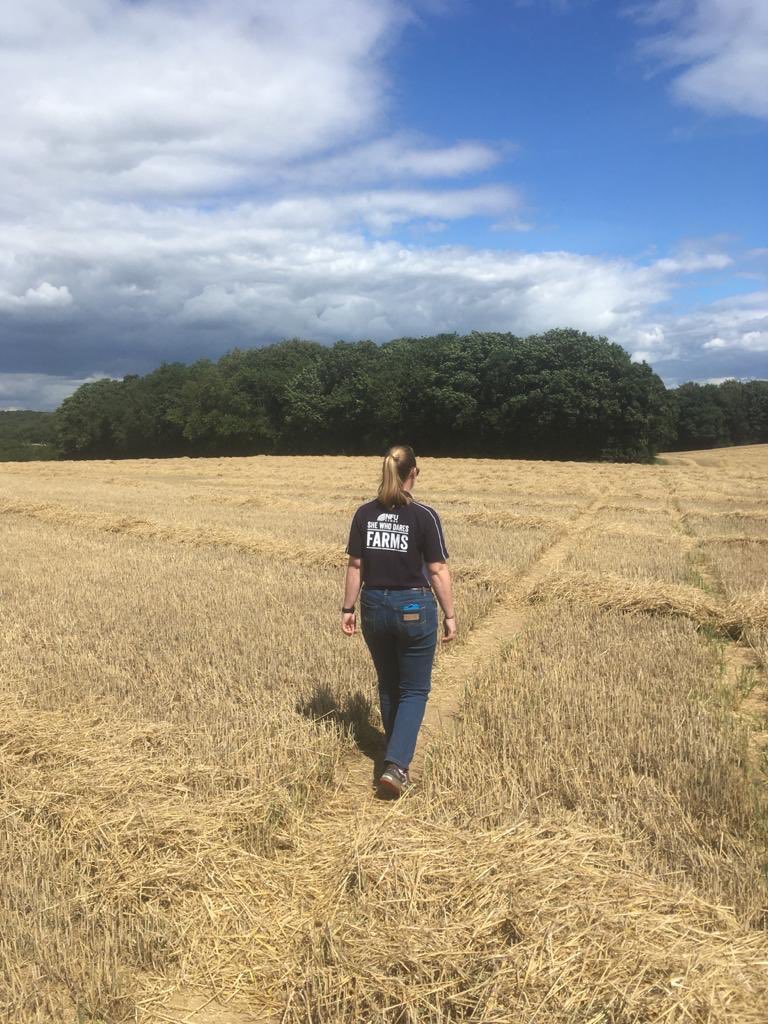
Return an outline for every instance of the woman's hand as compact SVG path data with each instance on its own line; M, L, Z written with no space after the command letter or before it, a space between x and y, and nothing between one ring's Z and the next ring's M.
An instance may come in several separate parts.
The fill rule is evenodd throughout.
M456 620L454 615L450 617L444 617L443 622L443 635L440 642L446 643L452 641L456 636Z
M342 614L342 619L341 628L344 634L348 636L354 635L356 631L356 612L347 612Z

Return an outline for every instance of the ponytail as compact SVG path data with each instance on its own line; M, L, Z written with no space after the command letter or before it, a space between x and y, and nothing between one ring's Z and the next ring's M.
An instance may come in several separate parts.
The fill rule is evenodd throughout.
M407 505L412 500L403 488L403 483L416 465L416 459L413 450L410 446L394 446L385 454L382 471L382 478L378 492L378 500L387 507Z

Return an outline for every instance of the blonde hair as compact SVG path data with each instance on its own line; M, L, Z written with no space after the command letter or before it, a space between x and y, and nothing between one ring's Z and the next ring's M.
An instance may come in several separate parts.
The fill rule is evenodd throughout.
M416 459L413 449L406 445L398 445L390 448L385 455L382 470L382 478L378 491L378 498L386 507L406 505L412 500L403 487L403 483L416 466Z

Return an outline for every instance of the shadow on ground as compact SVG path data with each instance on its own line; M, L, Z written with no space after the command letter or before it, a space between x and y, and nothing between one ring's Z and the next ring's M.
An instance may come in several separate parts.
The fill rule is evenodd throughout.
M360 752L371 761L371 782L373 786L384 768L385 737L382 731L370 724L371 702L362 692L353 693L340 705L330 688L324 684L318 686L308 699L298 702L295 709L304 716L315 721L335 724L350 736Z

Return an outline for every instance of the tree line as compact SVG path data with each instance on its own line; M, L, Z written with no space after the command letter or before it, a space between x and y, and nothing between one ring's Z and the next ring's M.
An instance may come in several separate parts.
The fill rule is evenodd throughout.
M669 391L646 362L635 363L619 344L568 328L527 337L479 332L398 339L382 344L340 341L331 346L295 339L264 347L231 350L216 361L164 362L151 373L83 384L50 415L57 446L62 458L272 454L372 454L402 440L426 455L650 462L658 451L768 441L768 381L726 382L720 386L687 384Z

